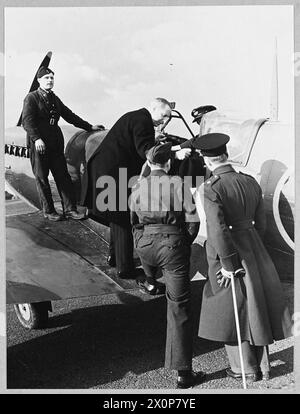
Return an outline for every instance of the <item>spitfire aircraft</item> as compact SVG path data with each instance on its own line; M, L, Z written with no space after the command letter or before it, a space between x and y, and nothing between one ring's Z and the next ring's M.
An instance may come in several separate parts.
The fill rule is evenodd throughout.
M99 268L101 255L106 251L109 236L108 229L90 217L82 222L69 222L49 223L39 214L40 204L26 146L25 132L21 126L21 116L16 127L5 130L5 178L6 188L30 206L32 213L8 217L6 222L7 286L7 303L14 304L17 315L23 326L30 329L39 327L46 323L52 300L122 292L122 287L113 277L110 269ZM262 187L267 218L267 228L265 243L280 274L289 279L293 279L295 197L294 192L294 133L292 125L282 123L277 120L278 102L274 99L270 118L250 119L232 119L215 109L205 114L201 120L199 134L205 134L211 132L223 132L231 137L228 147L230 160L236 169L254 176ZM69 172L77 192L79 195L83 169L87 161L108 131L86 132L71 126L61 126L66 144L65 154ZM179 137L173 133L177 119L184 124L191 139L194 135L188 124L179 112L173 109L171 120L163 129L167 138L176 142L181 142L188 138ZM55 202L59 200L53 179L49 178ZM53 53L49 52L45 57L40 66L48 66ZM38 86L35 76L30 91L35 90ZM90 245L89 251L85 248Z

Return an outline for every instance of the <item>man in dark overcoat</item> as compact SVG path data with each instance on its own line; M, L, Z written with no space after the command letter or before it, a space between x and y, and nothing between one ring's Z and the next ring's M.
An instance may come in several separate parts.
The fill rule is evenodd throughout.
M237 342L237 337L230 280L235 277L237 302L241 334L243 357L246 377L255 380L261 377L268 380L270 373L268 346L275 340L280 340L290 335L291 322L278 275L272 261L263 244L263 236L265 228L265 219L261 187L252 176L236 172L228 161L226 144L230 138L224 134L211 133L198 138L194 145L201 150L207 167L212 171L212 176L203 184L204 206L207 223L207 236L206 249L209 268L208 274L209 278L204 287L199 327L199 336L208 339L220 342L224 342L230 365L226 375L237 379L241 378L241 367Z
M85 216L77 212L76 205L76 199L71 179L67 170L66 161L64 155L64 140L63 135L58 123L60 117L64 118L67 122L88 131L97 130L98 126L93 126L76 115L66 106L62 102L52 91L54 84L54 72L50 69L46 67L41 67L37 74L37 79L40 85L38 89L25 96L22 115L22 124L27 133L27 145L30 150L30 159L44 215L44 217L52 221L58 221L63 218L55 210L48 178L50 170L55 181L61 200L65 217L76 219L81 219Z
M110 225L111 241L111 256L107 259L111 265L115 260L119 278L129 278L134 276L133 251L133 244L128 203L128 198L130 194L129 182L132 177L138 176L145 160L147 151L155 144L155 127L166 121L171 115L170 103L166 99L158 98L152 101L147 109L143 108L126 113L115 123L88 162L83 178L82 193L82 204L89 208L89 214L95 219Z
M171 369L178 370L177 387L182 388L188 388L204 380L204 372L193 373L192 368L192 330L189 269L190 261L190 246L197 234L199 227L199 220L189 187L185 185L180 177L167 175L170 168L171 143L157 144L148 151L147 158L151 173L140 180L133 189L131 196L131 218L134 231L134 244L141 261L146 276L145 280L137 280L138 285L148 293L156 294L157 287L156 276L158 269L162 271L165 279L167 306L167 328L165 358L165 367Z

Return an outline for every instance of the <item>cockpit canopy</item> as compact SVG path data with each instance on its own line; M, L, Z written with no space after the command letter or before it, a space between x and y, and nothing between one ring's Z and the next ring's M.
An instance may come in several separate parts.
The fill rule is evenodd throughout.
M229 160L234 164L241 166L245 166L248 161L252 147L255 141L258 132L260 128L267 120L267 118L242 120L240 119L232 119L223 114L218 111L213 111L203 115L200 125L200 136L208 133L217 132L224 133L230 136L230 140L227 145L229 156Z

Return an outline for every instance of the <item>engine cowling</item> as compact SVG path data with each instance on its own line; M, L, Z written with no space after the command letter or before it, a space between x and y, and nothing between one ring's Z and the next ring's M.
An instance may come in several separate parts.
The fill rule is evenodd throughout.
M102 142L107 134L109 130L93 131L89 132L81 130L73 135L68 142L65 149L65 156L66 158L68 171L71 177L74 187L77 201L80 200L81 188L81 179L83 174L86 167L87 162Z

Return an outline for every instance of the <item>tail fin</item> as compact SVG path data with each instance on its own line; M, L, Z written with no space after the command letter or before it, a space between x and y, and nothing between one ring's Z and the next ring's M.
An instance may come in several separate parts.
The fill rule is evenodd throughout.
M270 111L270 119L276 121L278 121L278 72L277 51L277 37L275 40L275 50L273 64L273 70L271 88Z
M52 56L52 52L50 50L46 55L43 60L40 64L36 72L30 88L29 91L29 92L33 91L37 89L39 85L37 80L36 77L38 71L41 66L43 66L48 67ZM21 114L18 121L17 126L21 126L22 120L22 112Z

